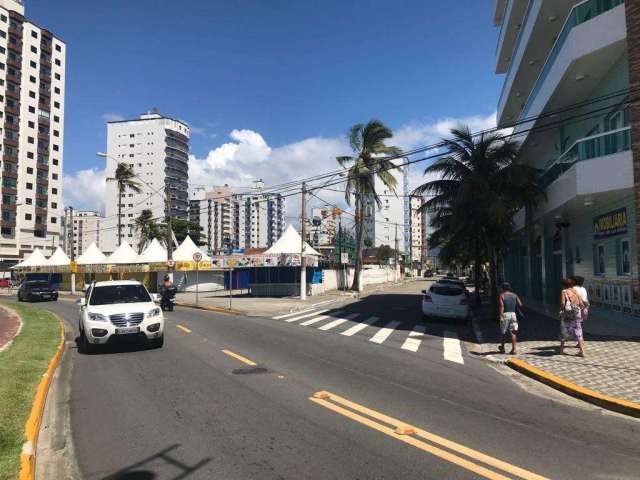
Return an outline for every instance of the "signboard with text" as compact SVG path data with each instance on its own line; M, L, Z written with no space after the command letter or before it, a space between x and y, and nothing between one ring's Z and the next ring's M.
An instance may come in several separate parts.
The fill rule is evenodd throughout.
M594 238L599 239L617 235L626 234L627 232L628 223L627 208L622 208L617 210L595 217L593 221L594 231Z

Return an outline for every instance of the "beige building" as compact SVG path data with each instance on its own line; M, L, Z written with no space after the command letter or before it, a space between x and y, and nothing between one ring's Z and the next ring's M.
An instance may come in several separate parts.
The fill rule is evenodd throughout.
M63 160L65 73L65 44L46 29L31 22L25 17L24 2L15 0L0 0L0 116L4 119L0 127L2 162L2 194L0 236L0 268L11 266L37 246L49 252L60 241L61 183Z
M73 228L71 228L70 217L70 210L66 209L62 218L61 229L61 244L67 256L76 258L82 254L94 241L101 250L103 248L102 243L104 233L101 231L104 227L104 216L94 211L73 210ZM73 243L73 253L71 247ZM71 240L73 234L73 242Z

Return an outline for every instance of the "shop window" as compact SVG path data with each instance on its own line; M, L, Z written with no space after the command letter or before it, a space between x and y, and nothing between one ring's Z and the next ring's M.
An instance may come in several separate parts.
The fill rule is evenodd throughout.
M593 270L595 275L605 275L606 271L606 259L605 244L593 244Z
M629 239L620 239L616 241L616 271L617 275L631 275L630 243Z

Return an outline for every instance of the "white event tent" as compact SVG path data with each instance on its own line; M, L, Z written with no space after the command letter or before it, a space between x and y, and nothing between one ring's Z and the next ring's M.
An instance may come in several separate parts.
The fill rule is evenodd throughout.
M133 263L166 263L168 258L167 251L160 243L157 239L154 238L140 255L139 254Z
M290 224L281 237L269 249L264 252L266 254L301 254L301 237L293 226ZM319 252L312 248L309 244L305 242L304 251L305 255L321 255Z
M125 241L107 258L105 263L110 264L131 264L136 262L138 255L132 247Z
M39 248L35 248L31 254L24 260L13 267L11 267L15 269L19 268L23 268L42 267L47 265L47 259Z
M202 256L202 261L211 261L211 258L200 250L188 235L184 240L176 249L173 253L172 257L174 261L193 261L193 253L199 252Z
M57 247L57 248L51 257L47 261L46 265L55 267L60 266L70 266L70 259L62 249L61 247Z
M105 264L107 258L105 254L100 250L94 241L87 249L84 253L77 258L77 265L90 265Z

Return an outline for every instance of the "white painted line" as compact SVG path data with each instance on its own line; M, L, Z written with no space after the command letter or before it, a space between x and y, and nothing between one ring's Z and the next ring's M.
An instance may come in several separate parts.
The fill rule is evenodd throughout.
M407 350L414 352L417 352L423 339L414 337L422 337L425 332L425 325L417 325L409 334L407 338L401 347L402 349Z
M327 300L313 304L311 305L314 307L318 307L318 306L330 303L336 302L338 300L336 299L330 299L328 300Z
M331 322L320 327L319 326L319 330L327 331L333 328L357 317L361 314L357 313L353 313L343 318L339 318Z
M357 333L370 326L377 322L379 318L374 316L348 329L340 334L347 336L352 336Z
M300 323L301 326L308 326L319 322L328 318L332 318L332 315L320 315L322 316L315 317L311 319L304 322ZM334 315L342 313L341 311L338 311L334 313Z
M306 318L319 315L324 313L328 311L328 309L324 309L326 310L320 310L290 318L285 320L287 322L293 322Z
M314 308L310 308L304 310L292 312L290 313L272 317L272 319L277 320L282 319L301 314L314 311L316 309Z
M369 341L380 344L384 342L393 332L401 323L400 321L391 321L384 326L386 327L381 328Z
M460 341L456 332L449 331L445 331L444 334L443 344L444 348L444 359L450 361L461 364L464 364L464 360L462 356Z

